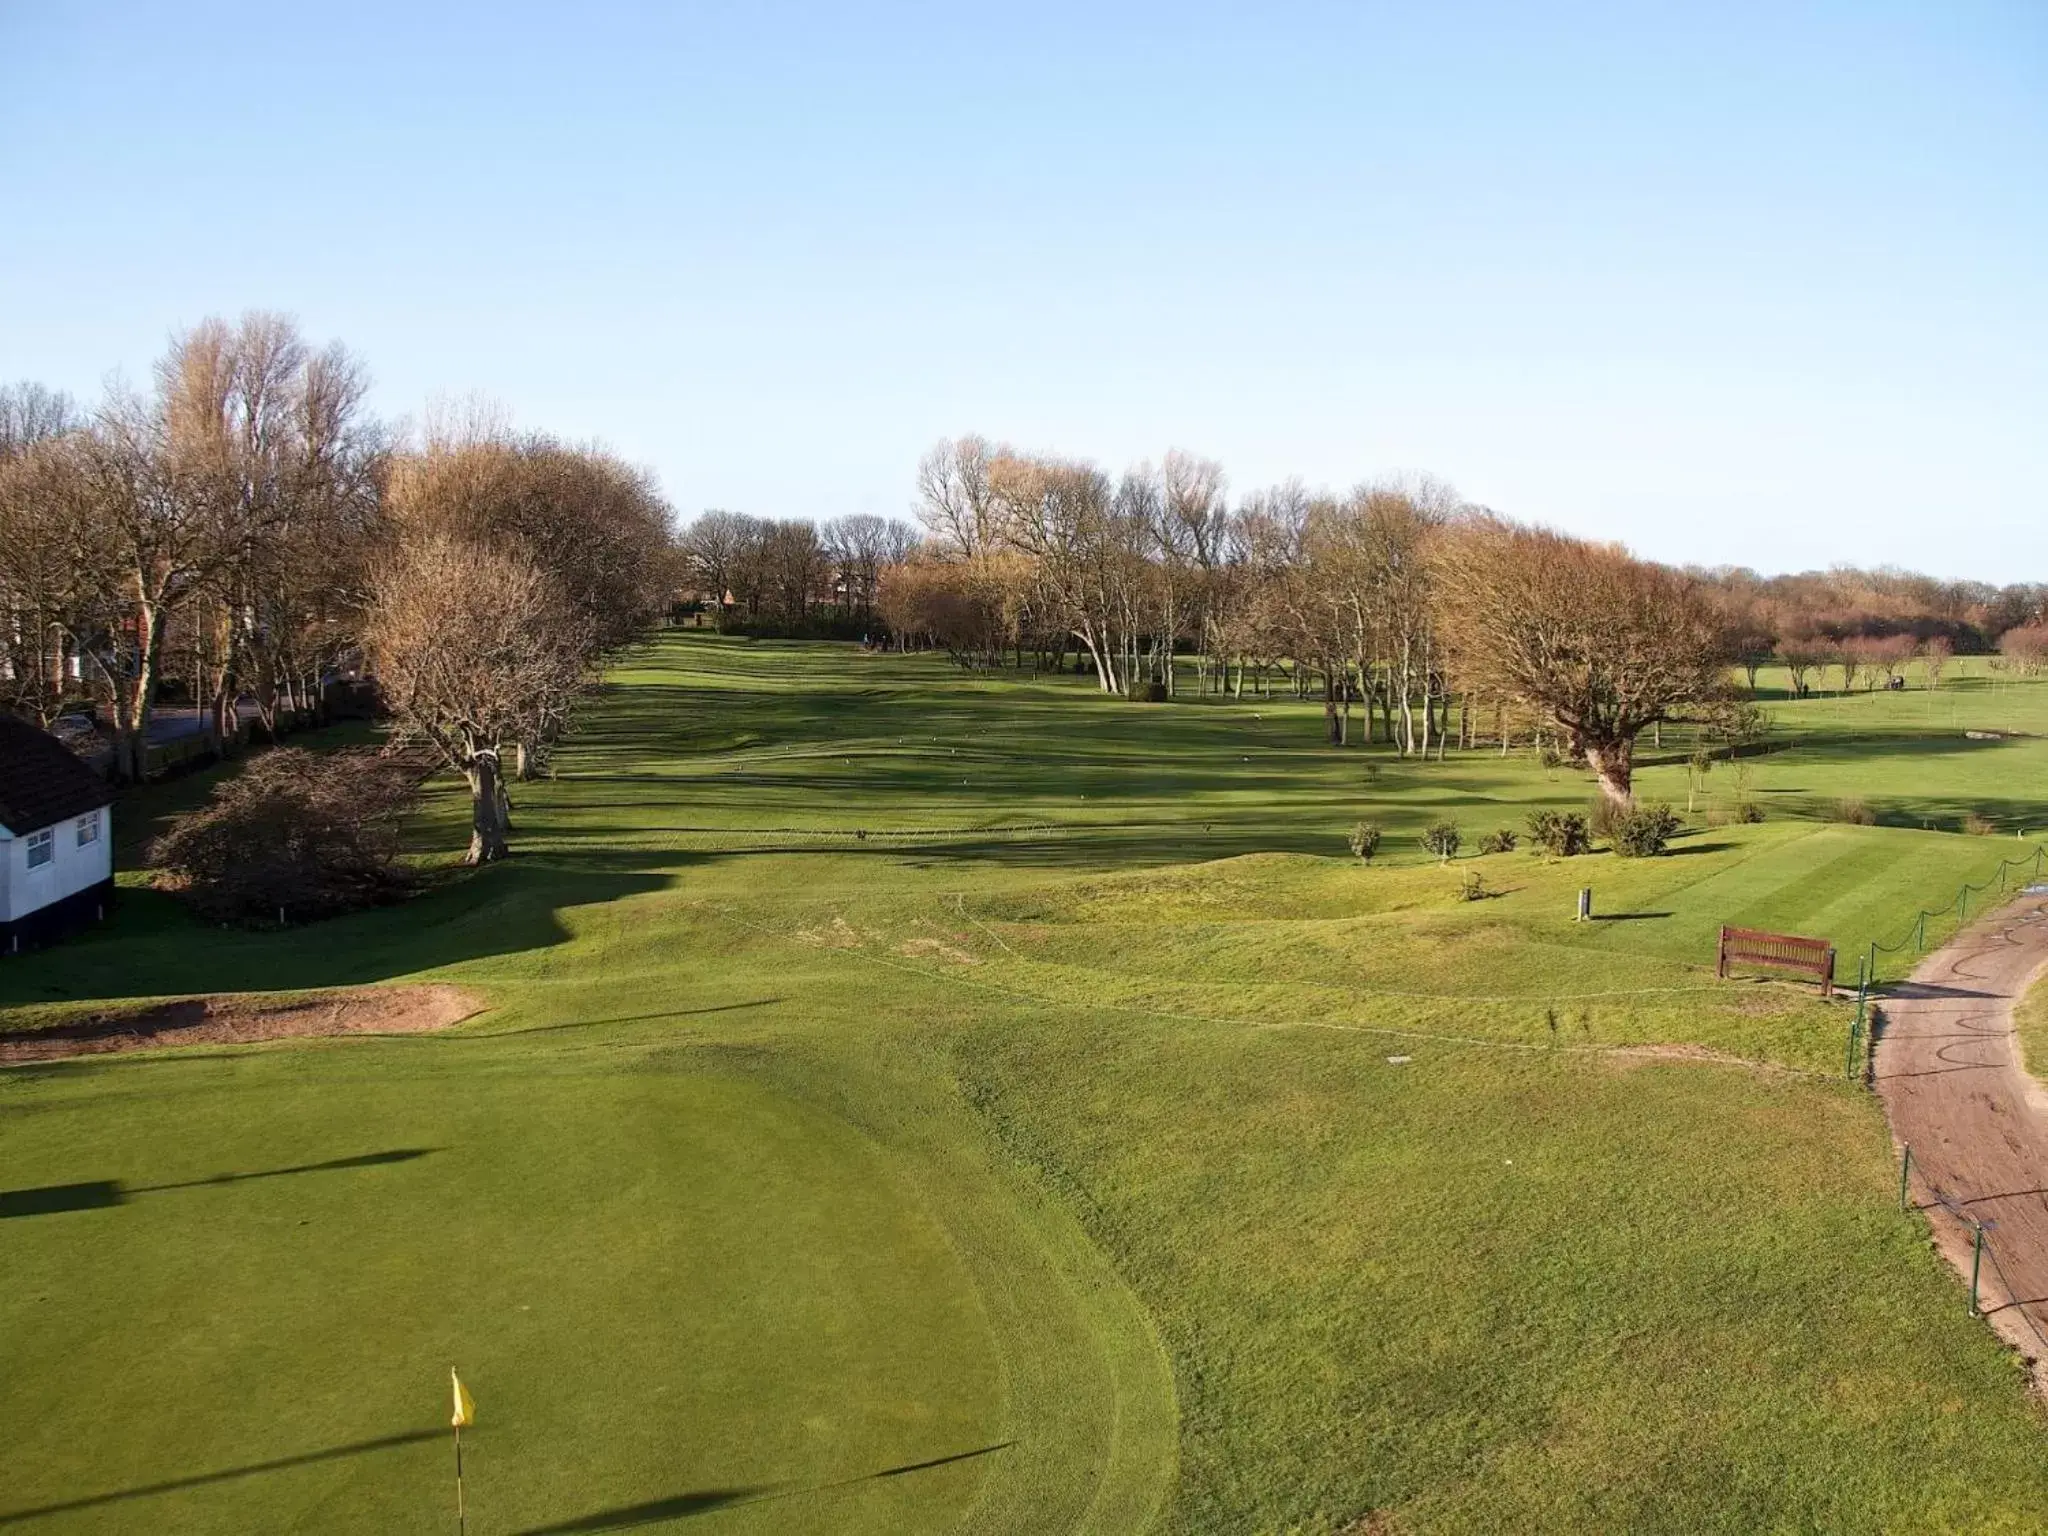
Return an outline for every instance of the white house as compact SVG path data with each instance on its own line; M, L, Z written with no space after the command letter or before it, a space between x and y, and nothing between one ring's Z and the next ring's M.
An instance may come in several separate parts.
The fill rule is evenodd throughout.
M112 899L111 787L51 734L14 717L0 713L0 955L50 941L105 915Z

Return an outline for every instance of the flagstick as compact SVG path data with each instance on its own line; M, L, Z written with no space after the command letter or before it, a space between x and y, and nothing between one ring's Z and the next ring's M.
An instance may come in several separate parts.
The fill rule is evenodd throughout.
M460 1427L458 1423L454 1428L455 1454L458 1498L458 1519L460 1536L466 1536L466 1513L464 1503L462 1457L460 1433Z

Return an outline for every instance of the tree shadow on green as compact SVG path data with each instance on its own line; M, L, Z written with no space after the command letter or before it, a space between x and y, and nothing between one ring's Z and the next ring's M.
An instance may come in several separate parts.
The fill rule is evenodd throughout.
M246 1172L217 1174L206 1178L132 1187L117 1180L100 1180L14 1190L0 1190L0 1220L23 1217L112 1208L128 1204L135 1196L205 1188L221 1188L248 1181L295 1175L358 1169L410 1162L440 1150L433 1148L401 1148L305 1164Z
M18 1510L0 1512L0 1526L74 1512L335 1460L442 1439L444 1430L419 1430L227 1469Z
M564 1536L625 1529L700 1514L735 1504L764 1502L840 1490L974 1460L1012 1447L1015 1441L1005 1441L973 1450L906 1464L825 1484L702 1490L603 1511L562 1522L525 1529L518 1536Z

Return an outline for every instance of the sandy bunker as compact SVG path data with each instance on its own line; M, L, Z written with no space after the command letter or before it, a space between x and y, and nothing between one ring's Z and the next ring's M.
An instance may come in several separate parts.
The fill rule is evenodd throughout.
M267 998L236 994L182 998L131 1008L104 1009L54 1026L0 1031L0 1065L52 1060L83 1055L189 1045L231 1044L296 1037L413 1033L447 1028L486 1006L478 995L448 984L344 989L289 998Z

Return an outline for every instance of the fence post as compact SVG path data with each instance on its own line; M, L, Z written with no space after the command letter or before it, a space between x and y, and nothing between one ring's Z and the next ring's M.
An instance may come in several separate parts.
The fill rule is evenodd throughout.
M1925 940L1925 925L1927 914L1924 909L1920 913L1917 921L1916 942L1916 953L1923 953Z
M1857 1076L1857 1057L1862 1031L1862 1021L1860 1017L1852 1020L1849 1031L1847 1048L1845 1056L1845 1077L1853 1081Z
M1899 1205L1902 1212L1909 1208L1909 1181L1912 1162L1912 1152L1909 1142L1903 1144L1903 1152L1899 1185Z
M1967 920L1967 899L1970 887L1966 885L1959 891L1958 900L1958 917L1959 929Z
M1984 1228L1981 1221L1973 1219L1974 1235L1973 1254L1970 1289L1969 1315L1975 1317L1980 1315L1979 1300L1979 1280L1984 1242Z

